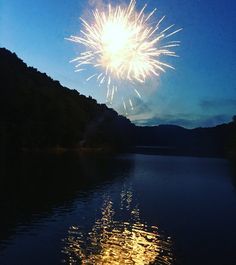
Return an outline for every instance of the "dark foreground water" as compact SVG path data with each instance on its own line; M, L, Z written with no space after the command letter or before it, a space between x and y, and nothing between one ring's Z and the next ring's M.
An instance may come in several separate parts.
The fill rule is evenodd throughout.
M2 160L1 164L0 191L0 265L36 265L85 264L156 264L203 265L236 265L236 183L233 170L227 160L203 158L171 157L140 155L123 155L118 157L102 158L87 158L74 155L52 156L33 155Z

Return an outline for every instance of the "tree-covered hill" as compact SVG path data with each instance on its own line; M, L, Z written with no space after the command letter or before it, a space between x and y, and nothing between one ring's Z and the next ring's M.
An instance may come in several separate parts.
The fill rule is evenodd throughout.
M80 95L78 91L69 89L63 86L46 75L27 65L13 53L4 48L0 48L0 55L1 82L0 95L0 139L1 149L20 149L25 148L29 149L61 147L68 148L76 148L82 146L105 146L120 147L125 144L130 131L133 127L129 120L122 116L119 116L114 110L110 109L104 104L98 104L93 98Z

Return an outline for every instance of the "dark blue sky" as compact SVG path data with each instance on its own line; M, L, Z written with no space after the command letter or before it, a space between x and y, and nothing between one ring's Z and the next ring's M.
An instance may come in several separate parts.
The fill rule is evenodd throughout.
M175 38L181 41L181 46L176 50L180 58L174 58L169 61L176 69L163 74L159 80L151 80L141 87L142 101L134 98L136 106L134 110L129 112L129 118L139 124L155 125L162 123L172 123L191 128L197 126L210 126L220 123L230 121L236 110L236 2L232 0L220 0L216 1L204 0L149 0L147 12L157 7L158 11L156 17L160 18L163 14L167 16L164 26L175 23L177 27L183 27L183 31L177 34ZM17 53L28 65L33 66L46 73L69 88L77 89L80 93L94 97L100 102L104 102L106 97L104 89L100 87L94 82L85 82L86 73L80 74L74 72L74 65L68 62L80 52L76 45L63 38L79 33L80 29L79 17L85 15L96 5L105 4L100 1L93 0L87 1L81 0L59 1L43 0L39 1L23 0L1 0L0 35L0 46L5 47ZM141 0L136 2L139 10L145 2ZM119 2L114 0L110 2L114 5ZM122 108L116 105L117 109L123 112Z

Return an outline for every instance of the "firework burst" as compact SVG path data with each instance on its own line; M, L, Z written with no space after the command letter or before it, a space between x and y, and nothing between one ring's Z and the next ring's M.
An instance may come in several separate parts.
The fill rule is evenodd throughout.
M121 81L125 80L132 83L144 83L146 79L152 76L159 76L161 72L165 72L165 68L174 68L162 60L162 56L178 56L172 49L180 44L179 41L164 41L182 29L173 30L174 24L160 31L160 26L165 17L158 20L155 24L151 22L156 9L145 15L146 4L139 13L135 10L136 0L131 0L128 6L124 7L118 6L115 7L108 5L106 10L103 11L96 9L93 14L91 23L81 18L82 24L81 36L71 36L68 40L81 44L85 49L79 56L72 61L77 63L76 67L78 72L85 70L90 65L95 69L95 73L87 78L87 81L95 77L101 86L103 84L107 86L107 101L112 102L114 95L117 91L116 81ZM140 97L140 93L134 88L135 93ZM132 108L134 108L130 99L128 101Z

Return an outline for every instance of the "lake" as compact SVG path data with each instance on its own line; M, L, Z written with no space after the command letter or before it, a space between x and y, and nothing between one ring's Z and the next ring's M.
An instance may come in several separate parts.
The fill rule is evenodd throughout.
M85 157L74 154L54 155L31 154L2 159L0 173L0 205L1 209L0 228L0 265L7 265L111 264L206 265L236 265L236 174L228 161L223 159L145 155L137 154L130 154L106 157Z

